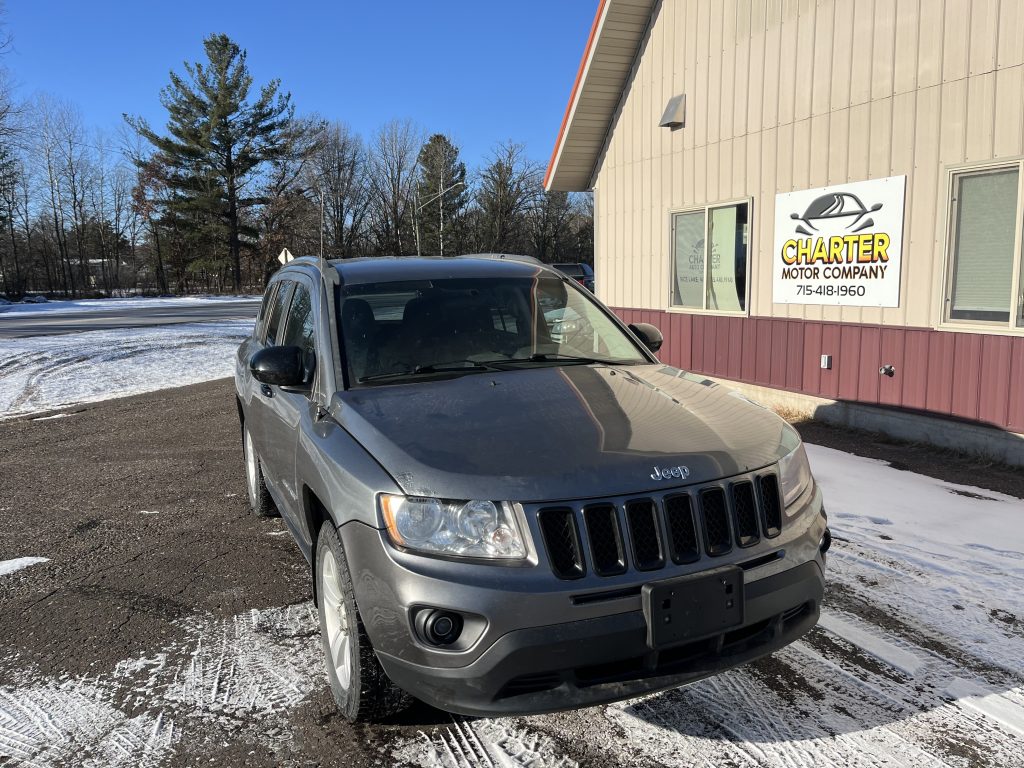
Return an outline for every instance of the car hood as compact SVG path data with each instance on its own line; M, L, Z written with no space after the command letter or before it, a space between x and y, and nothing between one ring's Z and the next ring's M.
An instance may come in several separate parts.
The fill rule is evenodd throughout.
M454 499L544 501L630 494L722 478L770 465L794 448L800 438L781 418L718 384L668 366L653 364L636 366L550 366L337 392L331 411L338 422L368 450L408 494ZM688 480L655 480L655 468L669 469L680 466L689 468Z

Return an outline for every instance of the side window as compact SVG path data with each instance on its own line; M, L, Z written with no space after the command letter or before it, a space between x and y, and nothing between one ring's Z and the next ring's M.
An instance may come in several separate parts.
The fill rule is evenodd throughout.
M1018 239L1018 202L1021 191L1021 164L1016 164L983 170L956 173L953 178L953 197L951 201L951 228L948 252L951 258L946 298L946 319L1013 327L1024 325L1024 277L1020 256L1021 244Z
M257 339L264 341L264 332L266 323L272 303L275 291L269 287L265 292L255 323L254 332Z
M310 293L304 285L296 284L285 325L284 337L280 343L284 346L297 346L308 352L314 350L314 339L313 316Z
M749 205L745 202L720 205L674 214L672 218L672 265L673 269L672 306L692 310L743 313L746 309L747 276L749 259Z
M289 294L294 284L289 281L281 281L278 285L276 292L276 296L267 327L266 339L266 343L271 345L275 344L282 321L283 315L287 306Z

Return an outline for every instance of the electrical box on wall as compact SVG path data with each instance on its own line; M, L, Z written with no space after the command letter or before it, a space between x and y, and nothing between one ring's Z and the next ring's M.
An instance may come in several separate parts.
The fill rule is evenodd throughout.
M821 355L820 361L820 365L821 369L830 370L832 367L832 355Z

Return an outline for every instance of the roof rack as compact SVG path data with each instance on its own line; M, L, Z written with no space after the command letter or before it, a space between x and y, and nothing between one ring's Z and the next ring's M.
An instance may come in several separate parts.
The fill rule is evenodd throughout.
M465 258L484 259L505 260L514 261L532 264L543 265L543 262L531 256L519 254L493 253L479 253L475 254L462 254L453 258Z

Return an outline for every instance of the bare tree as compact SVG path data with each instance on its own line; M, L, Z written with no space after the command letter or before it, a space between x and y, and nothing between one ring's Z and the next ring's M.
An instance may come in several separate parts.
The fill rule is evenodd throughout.
M334 122L327 125L320 143L307 170L307 186L315 189L323 198L326 251L331 256L344 258L356 255L365 241L365 227L370 204L370 196L366 148L361 138L353 133L345 123Z
M389 255L400 255L411 253L414 246L412 227L413 199L418 154L423 141L423 133L409 120L399 121L395 120L387 123L378 131L370 145L368 166L369 172L368 186L370 197L369 218L377 252Z

